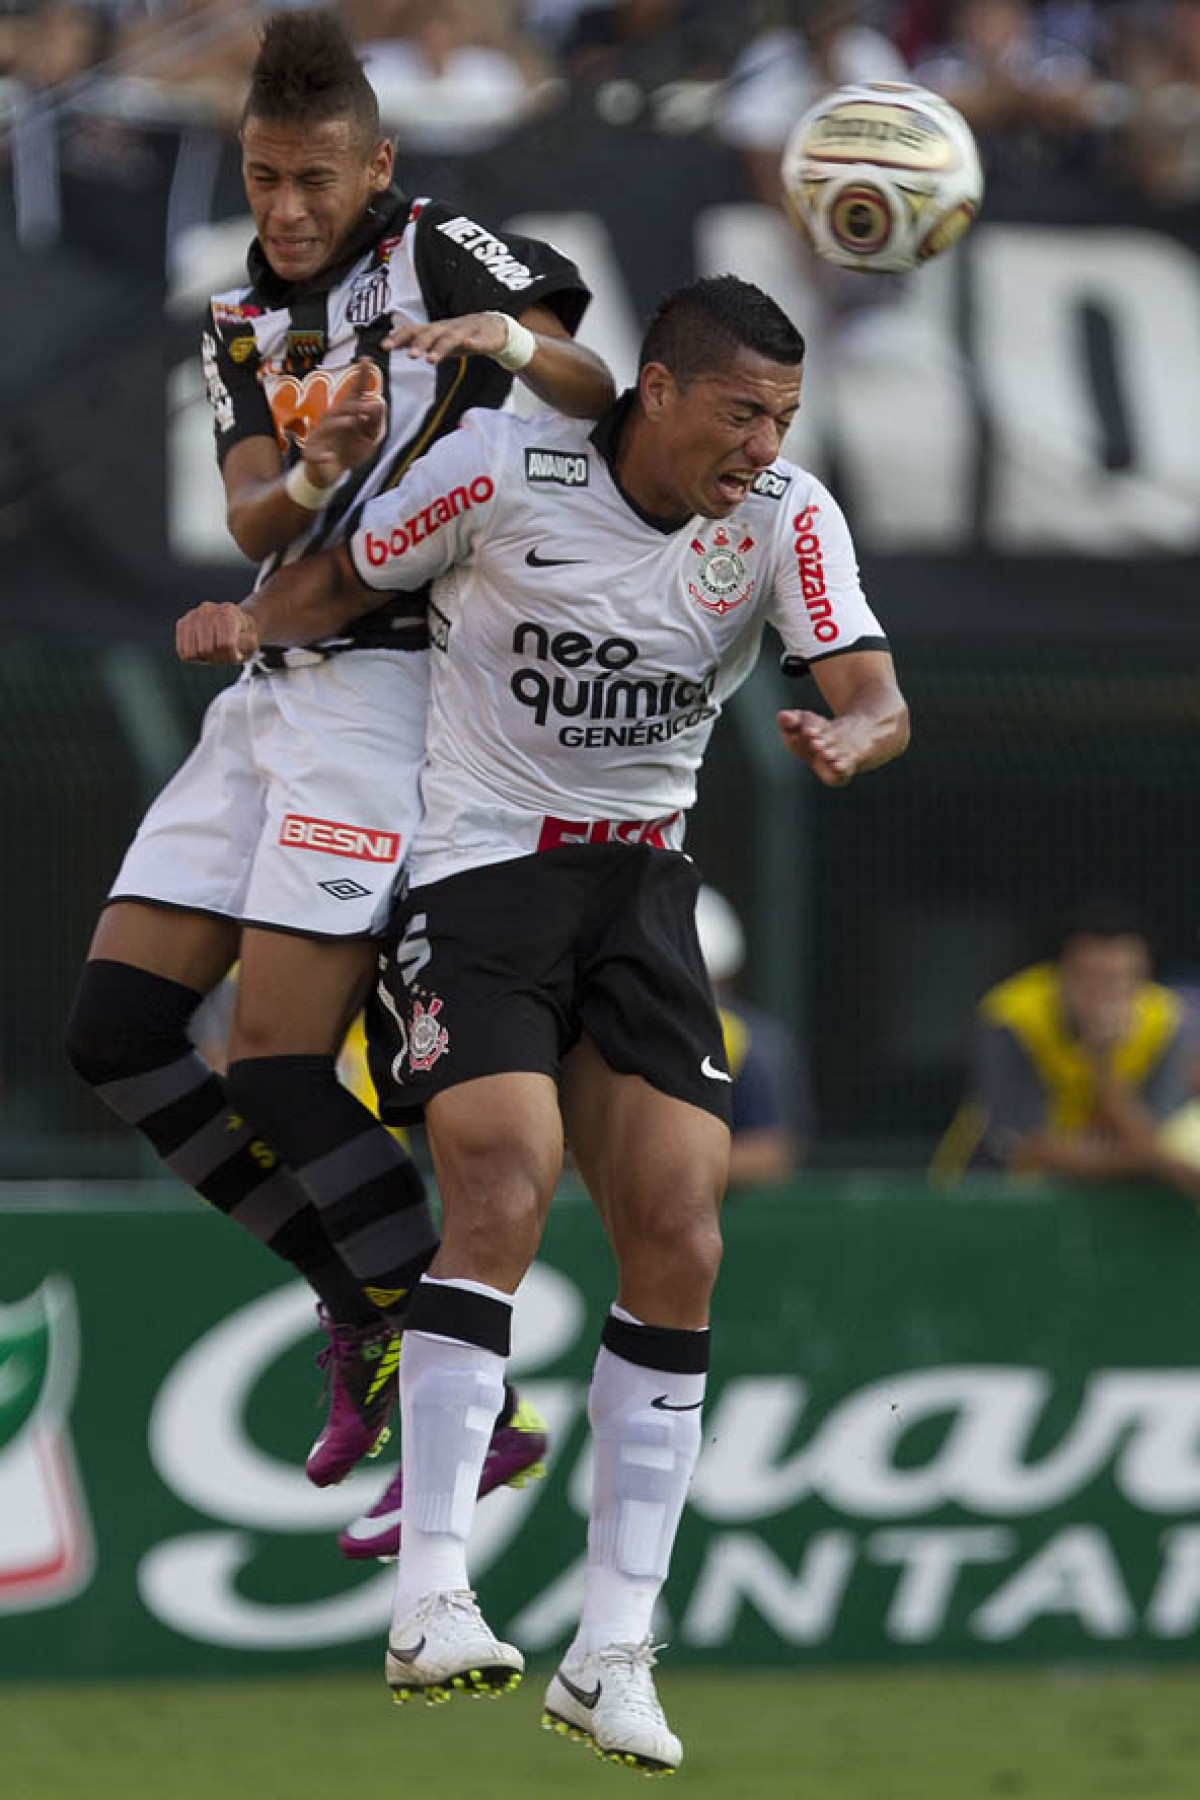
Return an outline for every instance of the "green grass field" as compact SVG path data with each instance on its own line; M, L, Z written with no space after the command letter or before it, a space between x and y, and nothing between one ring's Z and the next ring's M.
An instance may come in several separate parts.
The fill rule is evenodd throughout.
M1194 1800L1200 1792L1200 1711L1195 1670L1114 1674L921 1672L829 1674L677 1673L666 1670L659 1685L669 1716L685 1742L685 1771L658 1789L684 1800L1165 1800ZM645 1777L597 1761L590 1752L538 1730L543 1673L535 1669L515 1695L502 1700L393 1708L379 1685L361 1676L183 1684L145 1683L0 1687L0 1791L7 1800L398 1800L548 1800L553 1795L579 1800L644 1792Z

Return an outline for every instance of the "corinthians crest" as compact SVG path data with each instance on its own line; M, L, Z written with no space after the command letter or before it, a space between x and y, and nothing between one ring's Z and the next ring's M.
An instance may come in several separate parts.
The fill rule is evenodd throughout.
M442 1010L444 1003L440 997L432 996L427 1008L420 999L414 999L408 1035L408 1055L410 1072L427 1072L447 1049L449 1036L447 1028L440 1024L438 1016Z
M701 538L693 538L690 548L700 557L697 574L700 585L693 581L688 582L688 594L707 609L722 616L749 598L755 587L753 580L746 585L747 570L743 555L754 546L754 539L747 533L735 546L731 534L719 525L707 546Z

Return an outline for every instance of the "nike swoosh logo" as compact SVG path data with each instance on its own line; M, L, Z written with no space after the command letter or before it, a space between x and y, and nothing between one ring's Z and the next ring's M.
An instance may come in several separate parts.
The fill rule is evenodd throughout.
M389 1644L390 1654L398 1661L404 1663L412 1663L417 1659L425 1647L427 1639L424 1634L415 1646L401 1649Z
M597 1704L602 1690L601 1684L597 1682L593 1690L589 1692L576 1685L560 1669L557 1674L558 1681L577 1702L589 1710L593 1710Z
M650 1404L656 1409L678 1411L695 1410L703 1405L703 1400L686 1404L676 1404L671 1402L666 1394L653 1398Z
M717 1068L712 1062L710 1057L706 1055L701 1064L701 1072L706 1078L732 1083L732 1078L730 1074Z
M545 568L561 566L577 566L585 559L570 559L547 557L540 556L535 548L530 548L527 552L524 560L528 566L536 568Z

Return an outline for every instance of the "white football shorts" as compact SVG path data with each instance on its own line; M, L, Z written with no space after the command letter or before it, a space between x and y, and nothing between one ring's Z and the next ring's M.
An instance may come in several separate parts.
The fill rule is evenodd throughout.
M196 748L151 806L124 858L108 899L159 903L313 937L346 938L368 934L407 855L420 820L419 777L424 754L429 653L363 649L338 653L321 662L277 671L247 672L210 704Z

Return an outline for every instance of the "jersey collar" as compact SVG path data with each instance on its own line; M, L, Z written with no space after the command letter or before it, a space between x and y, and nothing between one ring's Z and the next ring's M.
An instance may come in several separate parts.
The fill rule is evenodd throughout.
M292 283L282 280L271 267L256 236L251 244L247 256L247 270L255 291L271 307L281 306L305 292L324 292L336 285L359 258L383 238L400 235L411 211L411 201L393 184L370 204L337 263L321 273L312 283Z
M614 484L625 503L643 523L665 536L672 536L691 527L691 518L681 523L669 522L643 509L624 487L618 478L616 464L622 434L637 398L637 389L629 388L623 392L612 406L597 422L590 434L590 439L604 459Z

